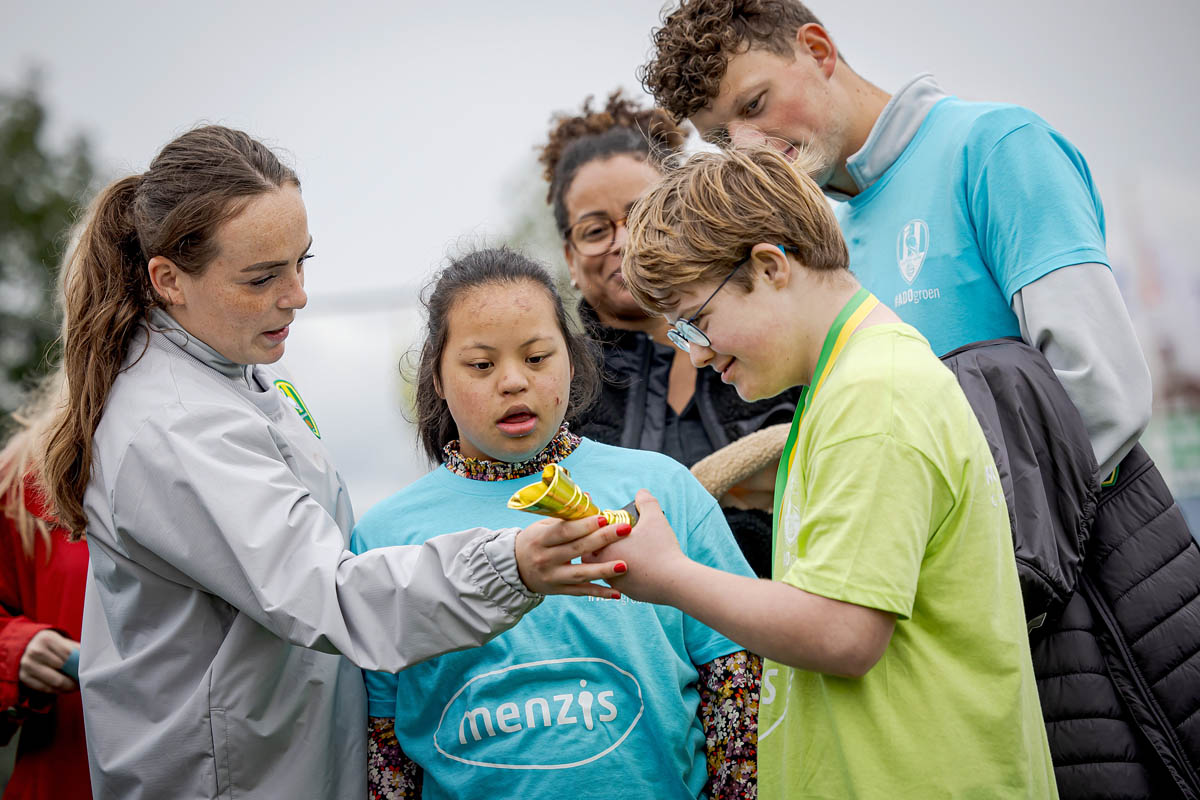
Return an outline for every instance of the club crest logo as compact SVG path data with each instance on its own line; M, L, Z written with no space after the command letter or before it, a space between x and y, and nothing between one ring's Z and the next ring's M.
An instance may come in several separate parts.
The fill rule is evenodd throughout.
M913 219L903 226L897 240L897 257L899 269L902 276L908 284L912 284L922 267L929 249L930 236L928 227L925 221L920 219Z
M278 379L273 383L276 387L291 404L316 438L320 439L321 435L318 427L309 410L296 389L289 381Z

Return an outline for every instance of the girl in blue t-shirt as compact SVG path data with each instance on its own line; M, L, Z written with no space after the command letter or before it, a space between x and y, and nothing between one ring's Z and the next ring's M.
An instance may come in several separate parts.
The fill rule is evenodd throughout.
M397 673L366 673L369 698L369 784L372 797L493 798L501 786L503 796L564 799L623 796L678 798L754 796L759 660L727 639L671 607L635 602L614 592L610 600L576 596L548 597L521 624L481 647L441 656ZM435 280L427 301L428 323L416 380L416 414L422 445L439 468L372 508L354 529L354 551L419 542L455 525L522 526L530 517L505 505L515 490L535 480L548 463L561 463L601 508L621 508L643 487L655 493L688 555L715 567L751 575L717 504L683 466L660 454L612 447L572 435L563 419L594 397L600 379L589 342L571 327L555 287L543 268L511 249L478 250L451 264ZM431 605L427 613L434 617L451 611Z

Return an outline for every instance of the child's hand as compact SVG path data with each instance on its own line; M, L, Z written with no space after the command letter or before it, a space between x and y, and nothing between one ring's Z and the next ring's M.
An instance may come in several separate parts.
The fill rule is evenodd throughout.
M638 491L636 501L639 519L630 536L597 552L584 555L584 562L595 562L619 560L628 567L627 573L608 582L630 596L648 602L669 603L671 587L682 577L685 566L692 562L681 551L677 537L667 521L658 502L648 490Z
M607 586L591 583L595 580L609 580L625 571L624 563L593 558L587 563L571 563L575 558L601 550L621 537L627 537L631 530L629 524L605 525L604 517L590 517L582 520L566 521L549 518L539 520L521 531L516 538L516 556L521 579L530 590L542 594L561 594L591 596L613 599L619 598L620 593Z
M41 630L31 638L19 662L18 673L18 680L26 686L37 691L47 693L65 693L77 689L76 683L59 670L74 650L79 647L79 643L72 640L51 629Z

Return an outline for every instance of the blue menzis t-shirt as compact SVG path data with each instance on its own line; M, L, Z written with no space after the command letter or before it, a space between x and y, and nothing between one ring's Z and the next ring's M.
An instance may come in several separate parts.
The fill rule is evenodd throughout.
M366 673L370 716L394 717L397 737L405 753L425 769L423 798L493 799L497 796L565 800L624 797L698 798L707 779L703 728L698 717L697 666L743 648L674 608L633 601L550 595L513 628L483 646L441 656L396 673ZM648 488L660 502L688 557L725 571L753 576L716 502L682 465L660 454L612 447L585 439L561 464L601 508L622 508L640 488ZM526 527L537 517L505 508L509 496L540 476L490 482L466 479L441 467L366 512L352 534L354 552L390 545L416 544L441 533L473 527Z
M969 102L950 97L937 102L897 161L864 192L838 206L837 213L850 253L850 267L861 283L928 339L934 352L940 356L966 344L987 339L1020 336L1019 324L1010 304L1019 289L1061 267L1085 263L1106 264L1103 207L1084 158L1068 141L1033 112L1017 106Z

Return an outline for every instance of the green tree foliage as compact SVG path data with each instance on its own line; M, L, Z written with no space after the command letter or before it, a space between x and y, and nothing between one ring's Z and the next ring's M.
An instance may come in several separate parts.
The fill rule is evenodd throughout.
M95 173L87 140L80 134L56 149L47 144L46 110L41 100L36 75L14 90L0 89L0 411L6 416L19 404L23 391L46 370L52 360L58 324L53 292L57 269L67 243L70 228L90 194Z

